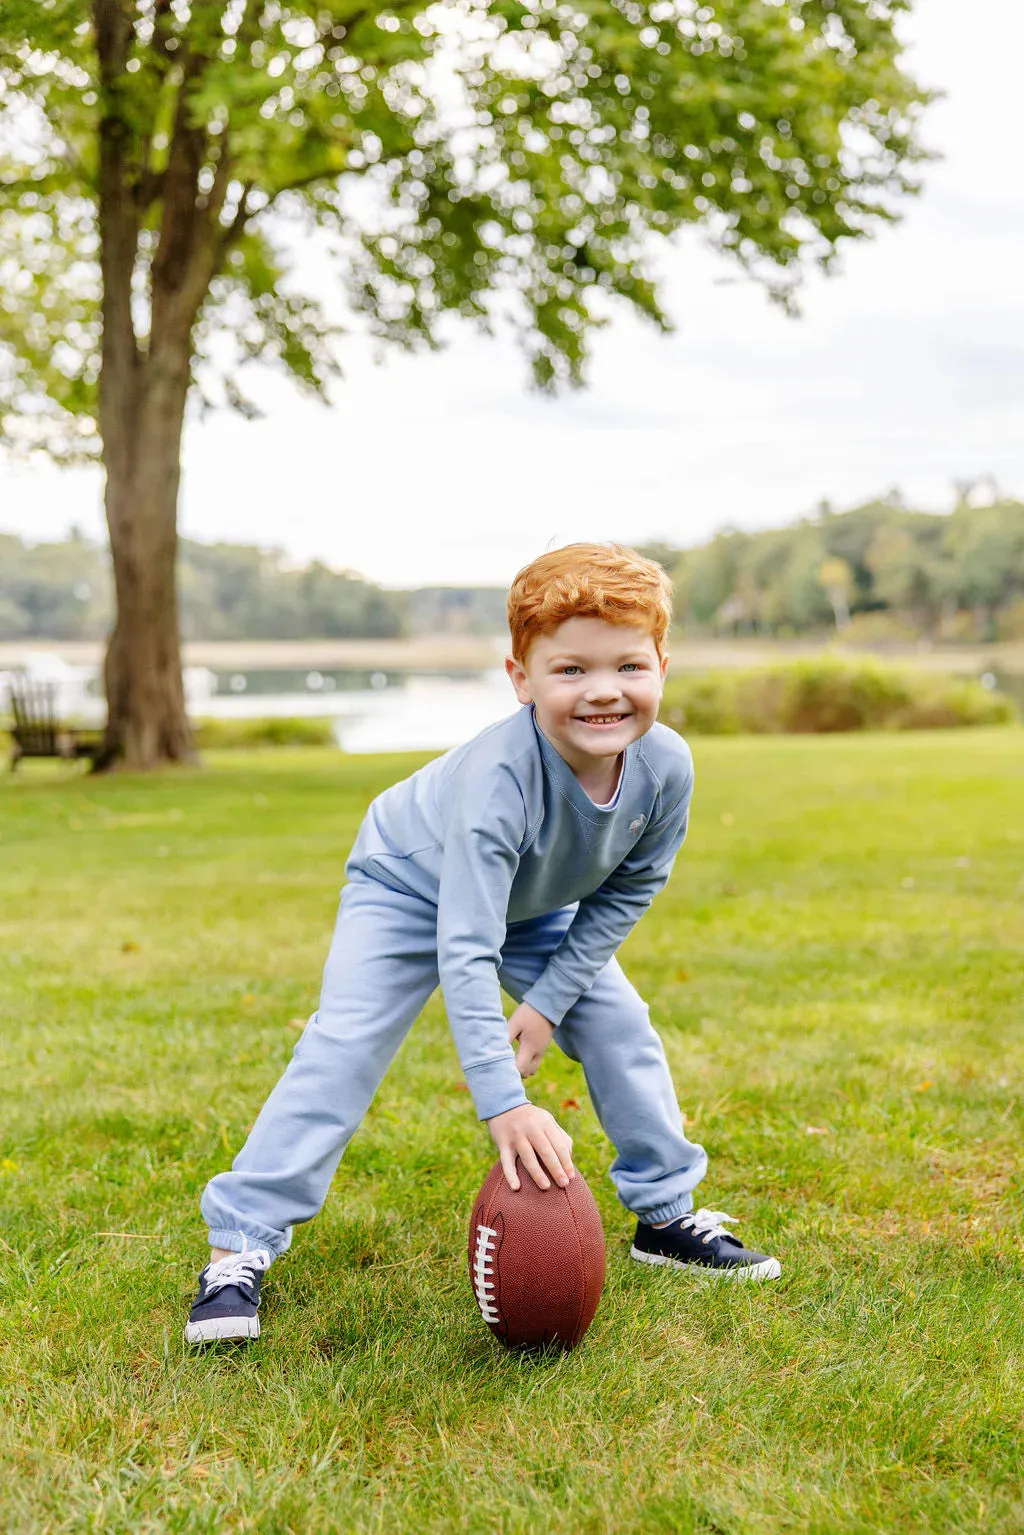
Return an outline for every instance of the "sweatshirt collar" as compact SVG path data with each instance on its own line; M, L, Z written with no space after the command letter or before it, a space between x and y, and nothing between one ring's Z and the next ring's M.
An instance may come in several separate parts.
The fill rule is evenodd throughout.
M581 815L594 822L613 814L623 805L634 763L640 748L640 740L632 742L626 749L614 804L603 806L595 804L583 788L571 767L547 738L537 721L535 704L530 703L529 709L544 764L548 772L564 795Z

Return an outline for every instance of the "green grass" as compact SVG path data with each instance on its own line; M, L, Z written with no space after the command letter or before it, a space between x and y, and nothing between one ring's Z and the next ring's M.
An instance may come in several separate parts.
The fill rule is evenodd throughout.
M1019 1531L1022 1527L1021 1009L1024 930L1024 739L1014 730L918 735L699 741L692 834L669 886L622 953L662 1030L691 1130L712 1155L702 1201L742 1217L739 1230L783 1259L777 1287L723 1287L629 1263L630 1224L605 1177L610 1158L575 1067L551 1051L534 1095L564 1119L601 1206L610 1248L607 1290L586 1343L569 1357L520 1358L501 1351L475 1314L464 1260L467 1216L492 1155L461 1084L439 1000L430 1003L343 1164L326 1208L267 1279L263 1338L243 1353L187 1352L180 1331L204 1250L196 1200L240 1142L314 1005L347 850L369 798L423 759L283 750L214 759L204 775L93 780L34 763L0 789L0 1530L120 1532L552 1532Z

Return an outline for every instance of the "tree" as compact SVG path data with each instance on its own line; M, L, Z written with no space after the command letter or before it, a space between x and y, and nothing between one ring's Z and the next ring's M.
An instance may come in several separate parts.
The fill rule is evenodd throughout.
M870 592L872 577L867 552L878 530L898 523L905 518L898 489L891 489L887 495L841 513L828 508L820 508L817 522L826 554L846 562L851 571L852 583L850 606L855 607L858 598Z
M873 597L892 609L912 618L921 633L933 632L939 623L942 599L948 585L951 572L948 562L939 557L943 518L905 512L890 522L879 526L866 552L865 562L871 573Z
M789 556L781 576L781 604L789 622L797 630L814 629L835 616L819 578L824 552L819 529L814 525L805 521L793 530Z
M833 556L824 560L818 568L817 577L819 583L825 591L832 609L837 632L841 632L850 625L850 609L849 604L854 585L853 573L849 564L843 559Z
M30 545L14 535L0 535L0 639L46 637L75 640L101 637L110 623L109 573L103 551L75 529L64 542Z
M179 547L178 571L182 628L187 639L229 639L394 636L402 631L404 598L382 590L350 571L334 571L316 561L301 570L285 563L283 550L182 540Z
M997 502L981 507L973 507L964 499L946 522L943 545L959 602L974 609L978 640L994 639L994 611L1024 590L1024 506L1014 501Z
M102 457L117 609L105 665L108 720L104 760L140 768L191 755L181 684L175 566L180 444L189 392L248 411L236 364L272 358L319 395L337 368L333 329L318 302L288 286L282 229L288 219L331 240L353 304L371 333L408 347L435 345L443 314L516 329L541 388L581 382L598 288L665 326L647 266L651 235L700 224L711 241L787 303L806 261L830 265L842 241L870 234L911 187L923 93L903 70L893 22L909 0L491 0L4 0L0 23L0 277L0 434L22 451Z
M717 619L735 591L742 554L749 541L750 535L732 530L723 530L706 544L685 553L675 569L675 585L683 600L676 605L687 620L694 620L699 624L710 624Z

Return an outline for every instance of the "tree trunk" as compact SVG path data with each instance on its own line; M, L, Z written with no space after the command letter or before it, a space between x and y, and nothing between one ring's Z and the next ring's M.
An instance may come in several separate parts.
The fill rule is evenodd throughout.
M131 770L148 770L163 764L194 760L195 753L184 701L176 588L177 512L181 439L189 370L187 348L180 348L181 355L171 360L149 358L138 371L140 394L127 418L109 426L104 445L106 472L106 510L114 572L117 616L106 654L105 677L108 718L103 748L95 766L100 770L116 766Z
M120 766L138 771L195 758L184 701L176 591L177 507L182 432L197 316L232 239L242 233L249 213L244 192L228 226L219 225L231 174L227 131L218 134L211 186L200 189L201 172L211 149L206 130L192 115L191 93L208 61L200 51L183 50L166 165L159 175L160 229L149 272L150 298L149 328L142 340L136 333L134 308L141 219L148 200L141 194L149 167L151 122L139 141L137 113L126 106L122 91L133 33L132 7L119 0L93 0L92 14L105 101L100 126L99 209L103 331L99 397L99 419L106 476L106 510L114 572L117 614L104 665L109 720L96 769ZM167 12L169 0L159 0L156 13Z
M833 610L835 626L837 633L843 632L850 625L850 614L846 592L843 588L836 586L829 586L826 592Z
M976 602L973 608L977 639L979 643L991 642L995 637L995 629L993 609L994 605L983 602Z
M100 257L103 285L99 417L106 481L105 501L114 573L117 615L104 663L108 716L104 742L94 767L142 770L194 758L194 749L184 704L176 594L176 520L183 421L190 376L193 325L216 265L215 250L200 219L195 193L204 135L188 125L187 81L179 89L172 142L164 182L160 236L152 264L150 324L142 346L136 334L133 301L140 223L140 204L137 196L138 150L120 92L132 35L131 10L120 0L93 0L94 27L106 101L100 127Z

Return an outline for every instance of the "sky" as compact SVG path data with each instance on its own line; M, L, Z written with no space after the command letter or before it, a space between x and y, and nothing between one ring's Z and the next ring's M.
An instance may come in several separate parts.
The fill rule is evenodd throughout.
M1024 496L1024 293L1019 274L1024 241L1018 60L1024 55L1024 9L1014 0L919 0L904 28L916 77L946 94L927 113L925 141L944 158L924 168L925 192L904 205L904 222L848 249L836 278L809 277L802 294L802 319L789 319L689 231L660 257L664 301L677 329L667 338L622 311L595 340L588 390L552 401L528 392L525 363L514 347L461 329L441 355L391 358L379 365L358 338L342 350L345 377L328 408L300 396L267 370L244 379L267 416L253 425L226 413L188 424L184 452L181 528L186 537L277 545L296 561L319 558L389 586L473 583L507 585L520 567L542 551L578 539L698 543L722 526L775 527L811 511L823 497L840 509L898 485L911 505L948 510L955 481L991 475L1004 491ZM0 465L0 529L36 539L59 537L73 524L103 537L99 471Z

